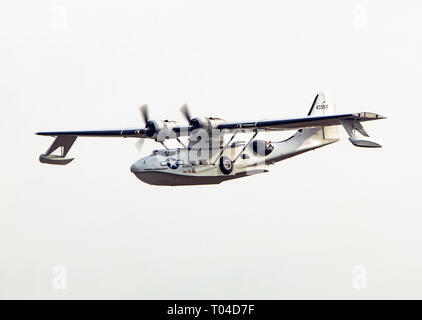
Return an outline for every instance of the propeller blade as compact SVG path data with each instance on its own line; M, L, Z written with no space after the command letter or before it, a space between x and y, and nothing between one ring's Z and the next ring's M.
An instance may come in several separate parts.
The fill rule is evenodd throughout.
M188 108L187 104L184 104L181 108L180 110L188 122L192 121L191 120L191 114Z
M140 107L140 111L143 118L145 124L149 121L149 117L148 106L145 104Z
M135 149L136 147L137 151L141 152L144 144L145 139L141 138L135 143Z

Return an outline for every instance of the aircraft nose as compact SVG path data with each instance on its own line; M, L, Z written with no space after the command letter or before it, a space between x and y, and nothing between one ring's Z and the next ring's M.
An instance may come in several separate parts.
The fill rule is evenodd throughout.
M130 170L132 172L136 172L136 163L135 163L131 165Z
M141 173L145 171L145 168L150 166L148 159L144 158L141 159L132 164L130 168L131 172L136 173L142 172Z
M138 160L137 162L133 163L130 168L130 171L134 173L139 172L141 170L140 165Z

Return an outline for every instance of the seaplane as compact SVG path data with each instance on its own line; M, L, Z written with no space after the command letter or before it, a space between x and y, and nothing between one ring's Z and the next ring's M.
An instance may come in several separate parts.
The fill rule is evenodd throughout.
M151 120L146 104L139 109L145 124L143 128L118 129L112 130L66 131L37 132L36 135L56 137L46 152L40 155L39 159L41 163L53 165L68 165L74 158L67 157L69 151L78 137L114 137L138 139L138 144L142 145L144 139L152 139L164 148L155 150L149 155L138 160L131 165L130 170L140 180L151 185L170 186L219 184L225 181L249 176L270 171L269 167L278 162L339 141L339 127L343 127L349 136L349 140L355 147L380 148L382 143L377 139L370 137L362 124L363 122L384 119L386 117L370 112L362 112L343 114L336 114L334 105L327 100L324 92L320 92L315 97L306 117L282 119L228 122L220 118L210 117L192 117L186 104L181 109L182 113L187 121L187 125L167 120ZM263 132L276 132L278 131L294 131L290 137L281 141L258 140L257 136ZM180 148L168 148L165 142L170 139L175 139ZM242 134L250 137L248 141L236 141L236 136ZM188 138L184 143L182 137Z

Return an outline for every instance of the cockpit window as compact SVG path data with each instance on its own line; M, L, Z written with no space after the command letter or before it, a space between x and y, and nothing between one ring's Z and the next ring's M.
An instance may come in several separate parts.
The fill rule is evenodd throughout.
M152 152L152 156L158 155L167 156L165 157L171 156L175 156L177 153L177 151L173 150L155 150Z

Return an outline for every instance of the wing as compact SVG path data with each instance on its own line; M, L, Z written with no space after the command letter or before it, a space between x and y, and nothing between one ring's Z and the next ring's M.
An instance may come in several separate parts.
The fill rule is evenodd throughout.
M125 138L129 137L138 138L151 138L148 134L148 130L143 128L138 129L126 129L104 130L78 131L61 131L39 132L35 133L38 135L56 137L52 144L46 152L39 157L40 162L48 164L61 165L65 165L71 162L74 159L65 157L78 137L121 137ZM58 149L62 150L61 151L60 155L54 155L53 152Z
M342 114L338 114L322 116L312 116L308 117L287 119L240 122L229 122L221 123L217 128L221 130L235 130L237 129L253 131L259 129L271 131L279 131L299 129L323 126L341 125L343 120L368 121L382 119L386 119L381 115L369 112L359 112L361 113Z
M87 137L123 137L150 138L147 135L147 130L143 128L137 129L126 129L104 130L77 131L59 131L41 132L37 132L36 135L47 136L51 136L55 137L64 136Z

